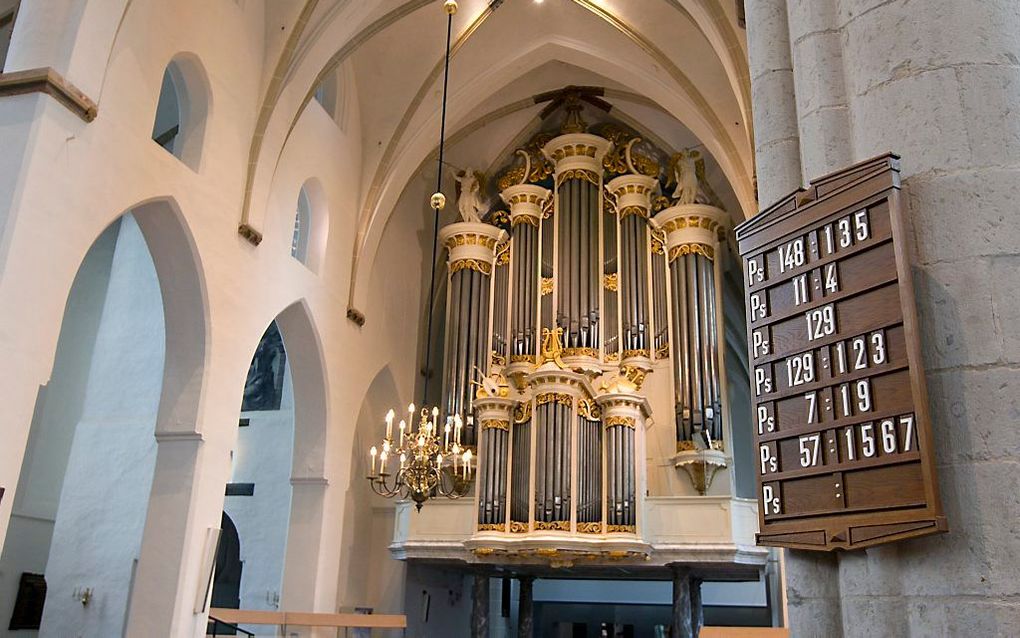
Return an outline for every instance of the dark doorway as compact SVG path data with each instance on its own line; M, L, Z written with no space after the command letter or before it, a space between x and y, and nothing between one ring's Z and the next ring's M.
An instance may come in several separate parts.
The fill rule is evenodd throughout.
M240 544L238 532L230 517L224 511L222 515L221 528L221 534L216 557L212 596L212 608L240 609L240 589L243 566L240 557Z

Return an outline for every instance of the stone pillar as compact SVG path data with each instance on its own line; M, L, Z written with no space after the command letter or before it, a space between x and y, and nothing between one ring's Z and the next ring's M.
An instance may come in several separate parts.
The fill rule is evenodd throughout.
M836 28L836 0L786 0L796 95L796 104L800 135L800 149L804 183L852 164L848 106L843 72L842 33Z
M519 581L518 623L518 638L533 638L534 634L534 615L533 592L533 585L535 578L532 576L520 576Z
M692 634L693 638L698 638L701 630L704 625L704 616L702 602L702 593L701 589L702 583L702 578L691 577L690 582L691 616Z
M752 99L758 199L761 208L766 208L801 185L800 147L794 87L794 81L787 16L786 0L755 0L745 3Z
M682 567L673 567L672 633L670 638L690 638L694 636L692 624L692 610L690 568Z
M471 634L472 638L488 638L489 612L489 577L481 574L475 574L473 581L473 593L471 624Z

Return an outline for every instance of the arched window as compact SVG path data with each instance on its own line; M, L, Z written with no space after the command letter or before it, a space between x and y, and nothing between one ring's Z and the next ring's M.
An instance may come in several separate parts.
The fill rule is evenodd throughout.
M181 127L180 98L177 86L170 65L165 69L163 77L152 134L153 140L167 151L177 156L176 149Z
M178 54L167 66L163 74L151 137L155 142L194 170L198 169L209 106L209 92L205 72L196 56L189 54Z
M311 205L306 191L303 186L299 193L295 217L291 250L291 255L303 263L307 265L308 259L309 238L312 230L312 216Z

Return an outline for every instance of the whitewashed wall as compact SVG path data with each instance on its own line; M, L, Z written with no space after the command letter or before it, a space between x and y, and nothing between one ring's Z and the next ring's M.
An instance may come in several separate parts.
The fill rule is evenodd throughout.
M376 371L389 364L402 384L413 380L416 329L405 309L418 307L418 282L399 275L420 269L419 222L403 220L397 233L384 238L382 278L361 307L369 322L361 329L345 318L362 155L357 100L350 100L346 132L316 107L305 111L255 206L266 240L256 249L237 235L250 138L267 72L263 64L267 33L262 2L133 2L89 3L81 14L64 1L26 3L7 62L8 71L51 65L99 103L99 118L87 125L47 95L32 94L0 99L0 308L0 347L9 357L0 377L6 399L0 453L0 484L9 490L0 506L0 536L6 536L39 388L50 380L68 292L85 253L104 227L127 211L135 209L161 281L175 284L163 290L167 319L167 368L156 426L156 461L128 622L130 635L189 635L202 632L203 616L192 613L202 576L201 557L207 528L218 526L237 436L237 401L254 345L270 321L290 306L290 320L280 322L291 360L313 376L311 385L295 378L295 400L317 420L298 432L291 470L302 486L287 547L283 597L291 608L331 611L336 607L341 547L336 534L344 525L351 443L357 407ZM204 68L211 98L201 157L194 171L158 147L149 139L163 68L177 52L190 51ZM315 273L289 257L295 194L311 176L322 182L329 222L321 267Z

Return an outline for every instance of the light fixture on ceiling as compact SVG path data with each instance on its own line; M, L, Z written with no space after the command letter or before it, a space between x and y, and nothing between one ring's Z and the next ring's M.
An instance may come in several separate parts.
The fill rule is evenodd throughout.
M374 492L388 498L410 498L419 510L429 498L438 495L453 499L463 497L468 491L473 474L471 449L461 446L461 433L465 423L461 414L446 415L445 420L440 419L440 408L423 405L418 414L413 403L408 408L407 419L399 422L398 438L394 440L393 423L397 415L392 408L385 417L385 435L381 445L370 448L371 467L368 478ZM458 8L457 0L446 0L443 5L448 17L442 100L441 123L437 170L437 189L429 200L434 216L431 270L429 292L423 404L427 403L429 380L431 375L432 321L435 287L435 268L438 244L439 215L447 200L442 191L442 170L444 162L445 132L452 29L452 19ZM473 417L467 416L469 426Z

